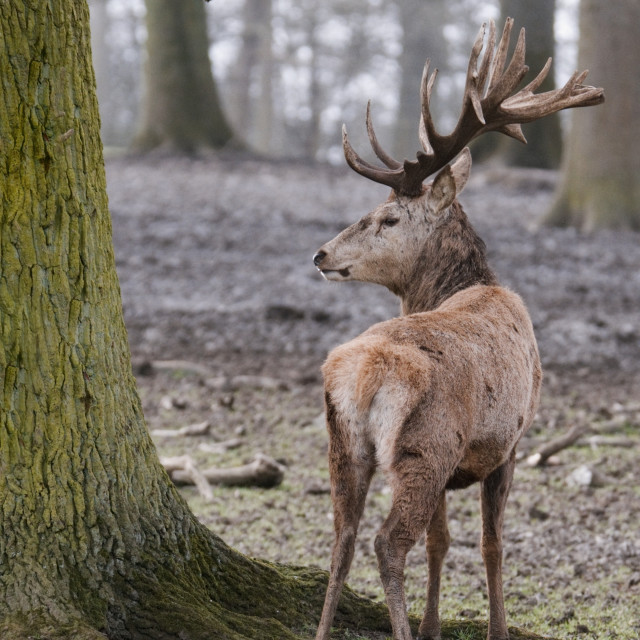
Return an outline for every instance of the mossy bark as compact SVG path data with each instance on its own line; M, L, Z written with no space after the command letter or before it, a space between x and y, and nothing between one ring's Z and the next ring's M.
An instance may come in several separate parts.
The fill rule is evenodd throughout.
M563 162L562 177L551 208L545 219L546 224L561 226L573 226L586 231L602 228L632 229L640 230L640 122L637 113L640 96L640 85L636 74L626 61L637 59L640 52L640 4L635 0L621 0L615 3L608 3L601 0L582 0L580 6L580 39L578 68L591 70L587 83L605 87L606 102L600 106L572 111L572 125Z
M87 5L76 0L13 0L0 4L0 67L5 70L0 103L0 190L2 199L0 253L0 636L5 640L35 636L93 638L295 638L297 629L314 624L320 612L326 578L319 572L269 565L235 553L195 519L161 467L146 428L132 373L111 240L94 79L90 61ZM353 596L345 596L343 617L363 626L386 626L384 609Z
M206 24L205 6L203 0L146 0L147 47L147 59L145 67L145 96L141 113L141 124L133 146L136 151L147 151L158 148L168 152L195 153L204 149L221 148L233 142L238 147L238 142L233 140L233 133L222 110L208 55L208 38Z

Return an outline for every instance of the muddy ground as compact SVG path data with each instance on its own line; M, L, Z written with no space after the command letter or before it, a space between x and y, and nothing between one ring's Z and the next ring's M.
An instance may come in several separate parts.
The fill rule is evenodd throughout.
M226 158L146 160L115 158L106 162L116 256L131 347L149 429L173 428L208 420L212 427L208 436L157 439L160 455L190 453L201 467L239 465L261 451L285 465L284 482L276 489L216 488L213 502L204 502L192 488L183 490L197 515L229 543L247 554L272 560L328 567L332 529L319 368L328 350L376 322L398 314L398 302L387 290L371 285L326 283L310 261L315 249L386 197L386 190L342 168ZM519 292L528 304L538 338L545 374L542 407L523 445L505 524L505 593L510 623L561 638L639 638L640 630L640 234L605 232L583 235L574 230L541 228L538 221L550 203L558 175L553 172L476 167L460 201L488 246L490 261L504 284ZM480 549L477 486L450 496L449 506L452 541L443 582L442 610L446 617L487 617ZM372 542L390 501L383 480L377 477L371 489L349 582L362 592L381 599ZM544 443L578 424L592 430L542 469L528 466L525 458ZM421 543L408 557L407 589L410 608L418 614L423 606L424 563ZM200 446L233 438L242 445L221 455L207 452Z

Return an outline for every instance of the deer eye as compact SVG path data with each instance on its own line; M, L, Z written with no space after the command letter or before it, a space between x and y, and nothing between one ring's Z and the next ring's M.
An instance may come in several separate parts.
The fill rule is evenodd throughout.
M392 218L391 217L384 219L382 222L382 226L385 227L392 227L398 223L400 219L396 218Z

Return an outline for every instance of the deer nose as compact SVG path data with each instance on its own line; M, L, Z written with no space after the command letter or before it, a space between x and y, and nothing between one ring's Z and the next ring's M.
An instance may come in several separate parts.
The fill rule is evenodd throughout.
M313 262L316 267L319 266L322 261L326 256L326 252L322 251L318 251L314 256L313 258Z

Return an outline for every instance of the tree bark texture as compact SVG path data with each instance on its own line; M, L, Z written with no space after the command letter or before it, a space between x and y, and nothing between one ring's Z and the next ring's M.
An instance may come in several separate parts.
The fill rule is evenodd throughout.
M640 101L640 84L634 62L640 57L640 3L635 0L620 0L614 4L603 0L580 0L580 22L579 69L590 69L588 84L604 86L607 102L595 108L575 110L572 114L572 125L563 163L563 177L547 220L551 224L576 227L587 231L603 227L640 230L640 119L637 114Z
M76 0L10 0L0 3L0 68L4 69L0 97L0 453L0 636L5 640L34 637L135 639L296 638L303 627L314 624L320 614L327 574L250 560L229 548L194 518L161 466L146 428L132 373L112 247L94 77L91 65L87 4ZM389 626L383 608L345 593L341 619L370 628Z
M233 135L222 110L208 55L208 37L206 27L205 4L200 0L146 0L147 16L147 61L145 67L145 96L142 109L140 131L133 146L138 150L147 151L158 147L169 152L195 153L202 149L222 148L232 140Z

